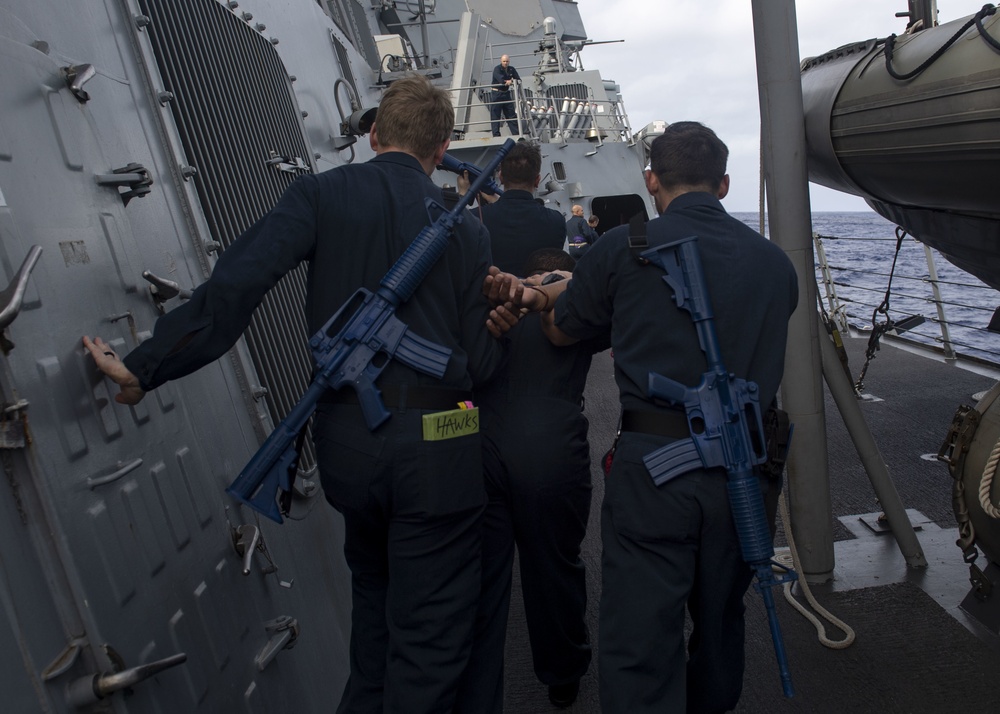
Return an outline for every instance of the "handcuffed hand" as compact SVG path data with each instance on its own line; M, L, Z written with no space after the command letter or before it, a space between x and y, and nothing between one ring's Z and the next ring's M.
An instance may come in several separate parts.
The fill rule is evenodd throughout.
M492 265L484 281L483 292L492 305L497 306L510 302L513 308L536 312L549 309L554 301L543 288L532 285L528 285L518 277L508 273L504 273Z
M486 326L488 331L493 337L498 338L510 331L518 322L523 315L521 311L514 308L510 302L500 305L498 305L492 309L486 322Z

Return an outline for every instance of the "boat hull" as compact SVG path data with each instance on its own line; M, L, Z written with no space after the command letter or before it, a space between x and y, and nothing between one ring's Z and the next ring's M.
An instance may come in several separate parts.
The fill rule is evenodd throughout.
M913 236L942 252L949 260L993 286L1000 288L1000 262L998 258L1000 215L992 182L1000 155L1000 53L992 48L972 25L935 61L908 80L891 77L886 65L886 43L882 39L855 43L803 62L802 77L810 181L864 198L875 211L905 228ZM944 25L896 38L891 66L898 75L907 75L922 66L970 20L965 18ZM996 36L1000 19L996 15L983 20L985 32Z

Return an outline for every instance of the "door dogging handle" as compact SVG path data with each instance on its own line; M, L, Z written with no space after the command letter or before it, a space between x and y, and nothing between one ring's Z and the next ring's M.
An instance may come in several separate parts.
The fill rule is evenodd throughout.
M69 684L67 688L67 702L72 706L79 708L90 706L106 698L116 692L150 678L164 670L187 661L187 653L179 653L160 660L130 668L117 673L101 673L82 677Z
M6 329L18 315L22 305L28 278L39 258L42 251L41 246L35 245L29 251L27 256L9 285L0 294L0 302L3 306L0 310L0 331Z
M183 300L190 299L192 291L182 287L176 282L156 275L148 271L144 271L141 276L150 283L150 292L158 305L167 300L178 296Z

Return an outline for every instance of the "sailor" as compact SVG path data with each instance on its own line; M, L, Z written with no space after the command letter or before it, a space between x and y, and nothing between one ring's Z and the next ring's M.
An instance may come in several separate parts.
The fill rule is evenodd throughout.
M352 388L329 393L316 410L314 433L324 496L345 518L344 552L352 574L350 673L337 712L450 712L454 704L458 681L468 659L480 579L480 528L485 499L479 435L471 425L443 440L426 440L422 428L422 416L452 410L471 399L472 387L490 377L502 360L502 346L483 329L489 307L479 289L490 262L488 235L471 215L456 228L458 234L412 296L395 314L415 334L453 350L444 376L439 382L391 359L377 382L391 418L373 432L368 429ZM276 206L222 254L211 276L187 301L158 320L152 337L120 360L101 338L82 338L98 366L121 386L118 402L135 405L147 391L190 373L225 353L243 332L264 294L301 261L309 261L306 318L311 335L362 286L374 292L383 276L429 221L424 199L441 200L441 193L429 178L448 147L455 115L447 92L414 74L393 83L384 94L369 139L376 158L297 179L286 191Z
M628 225L609 230L574 271L573 279L525 289L513 276L491 275L484 287L493 299L512 298L522 307L541 312L543 325L554 343L563 344L610 335L623 415L622 431L606 485L602 513L602 596L599 615L600 696L603 714L657 712L724 712L734 708L741 694L744 656L744 594L753 573L743 560L729 505L725 470L696 469L655 487L642 458L662 445L690 436L683 412L647 397L648 374L653 371L687 385L697 386L707 365L689 314L674 305L660 269L640 262L631 244ZM783 252L740 221L729 216L719 202L728 193L727 148L710 129L696 122L677 122L653 141L646 183L660 216L647 225L650 246L697 235L724 363L731 372L758 385L762 406L774 399L782 375L788 320L798 301L796 272ZM496 334L511 327L510 311L496 307L487 326ZM685 649L685 605L694 624Z
M506 118L512 137L520 134L512 92L515 88L514 83L522 81L516 68L510 65L509 55L503 54L500 62L494 69L492 75L493 92L491 98L490 109L492 133L493 137L499 137L503 118Z
M501 162L499 176L504 191L497 201L481 202L480 217L489 232L494 263L501 271L524 276L524 261L534 251L547 248L561 250L564 243L564 226L561 213L546 207L533 195L540 181L541 153L537 145L521 140L510 150ZM459 192L464 194L468 183L467 177L459 177Z
M569 254L578 261L598 238L594 225L584 219L584 209L580 204L574 204L571 209L572 215L565 225L565 231Z
M580 681L591 661L591 644L586 619L586 572L580 553L591 506L591 493L588 422L583 413L583 394L593 354L608 348L606 338L581 341L569 347L554 347L543 333L538 314L529 314L510 331L510 359L500 374L478 397L483 419L484 462L488 499L483 538L483 588L469 673L462 685L457 712L499 714L503 707L504 652L516 544L525 614L535 674L548 689L549 702L560 708L569 707L577 697ZM569 277L575 262L563 249L537 250L521 263L530 284Z

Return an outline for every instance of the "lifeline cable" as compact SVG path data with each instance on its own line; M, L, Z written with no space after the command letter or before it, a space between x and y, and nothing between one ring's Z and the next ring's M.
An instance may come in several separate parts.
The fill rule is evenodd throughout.
M911 79L920 74L938 59L974 24L985 41L996 49L1000 50L1000 44L986 32L981 20L996 13L996 7L991 4L986 4L971 18L948 40L936 51L915 69L903 74L897 73L892 65L895 43L897 35L891 34L885 41L885 57L887 73L895 79L903 81Z
M872 311L872 329L865 355L866 359L861 372L854 386L855 392L858 396L862 393L864 386L864 379L871 362L880 348L880 340L883 334L893 329L894 323L888 314L890 306L891 285L902 242L908 233L901 227L897 225L895 232L897 240L895 252L884 298L881 304ZM877 322L877 316L881 313L887 318L881 324Z

